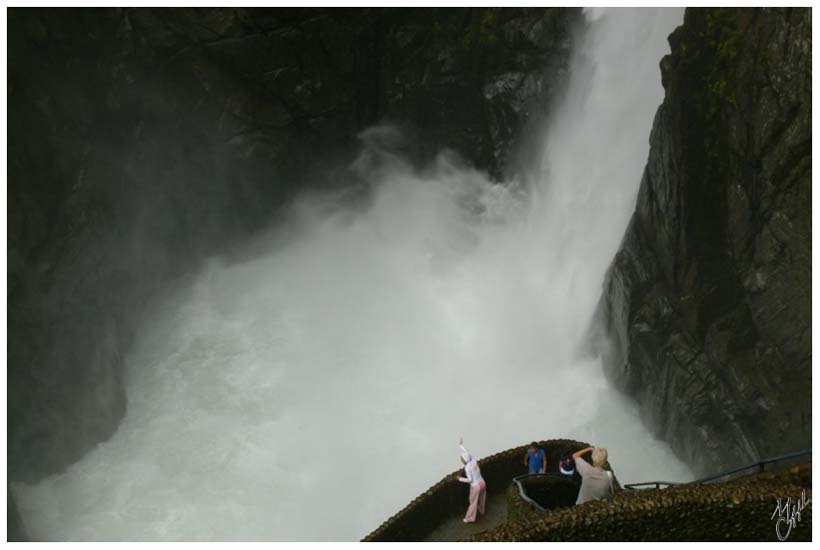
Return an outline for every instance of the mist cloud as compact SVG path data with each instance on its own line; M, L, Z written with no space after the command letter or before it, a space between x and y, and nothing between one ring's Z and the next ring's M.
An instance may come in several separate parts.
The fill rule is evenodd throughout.
M458 465L457 443L460 435L477 457L540 438L571 438L606 445L618 477L625 482L661 477L683 479L692 474L640 424L635 407L607 385L598 359L580 358L577 351L599 296L601 281L629 218L646 156L652 116L662 97L658 67L668 33L681 21L682 10L615 10L597 14L574 62L570 88L549 131L545 153L532 181L496 183L444 151L430 166L415 167L400 154L401 131L386 126L363 133L363 151L352 167L373 189L363 203L330 193L302 197L290 210L286 237L256 245L257 256L233 264L219 258L153 305L127 360L128 414L116 434L62 474L32 486L14 486L26 525L35 540L347 540L360 538Z

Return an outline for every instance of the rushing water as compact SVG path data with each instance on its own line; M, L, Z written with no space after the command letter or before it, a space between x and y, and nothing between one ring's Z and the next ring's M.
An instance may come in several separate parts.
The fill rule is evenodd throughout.
M633 207L647 152L652 117L662 98L658 61L667 51L666 37L682 19L682 10L588 11L589 29L574 57L570 88L553 121L536 181L502 186L442 155L433 166L415 170L383 145L395 138L396 129L374 128L364 134L364 150L355 167L377 190L366 206L347 206L335 196L306 196L294 210L286 231L257 246L253 258L231 264L217 259L153 307L127 360L128 412L117 433L63 473L33 485L13 486L27 529L36 540L348 540L360 538L443 475L459 467L457 445L460 435L478 457L539 438L574 438L609 447L611 461L622 481L689 478L692 473L641 425L635 407L607 385L599 361L577 354L600 292L604 271L614 254Z

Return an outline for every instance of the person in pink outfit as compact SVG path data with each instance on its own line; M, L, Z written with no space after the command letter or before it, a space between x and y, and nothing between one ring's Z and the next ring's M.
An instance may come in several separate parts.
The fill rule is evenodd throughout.
M460 440L461 456L461 460L464 465L465 473L467 477L458 477L459 481L470 484L469 504L464 520L465 523L472 523L476 521L477 513L483 515L486 507L486 484L482 476L477 462L465 448L462 440Z

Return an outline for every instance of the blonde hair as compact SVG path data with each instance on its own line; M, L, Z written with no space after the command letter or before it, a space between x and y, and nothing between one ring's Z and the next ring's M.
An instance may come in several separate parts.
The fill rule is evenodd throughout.
M593 466L598 467L603 467L606 462L608 457L608 453L606 448L602 447L595 447L593 450L591 455Z

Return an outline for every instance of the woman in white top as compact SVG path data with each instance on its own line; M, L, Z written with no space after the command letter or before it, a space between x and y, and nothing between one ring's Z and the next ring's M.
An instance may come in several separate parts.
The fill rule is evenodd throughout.
M607 471L603 467L607 460L607 450L602 447L588 447L573 454L576 470L582 476L582 482L576 502L576 504L582 504L589 501L608 496L614 492L611 472ZM592 465L585 461L581 456L592 450Z
M472 523L476 521L477 512L484 515L486 506L486 484L481 475L480 469L477 462L465 448L461 439L460 441L461 455L461 459L464 466L466 477L458 477L459 481L471 484L470 485L469 504L467 512L463 521L466 523Z

